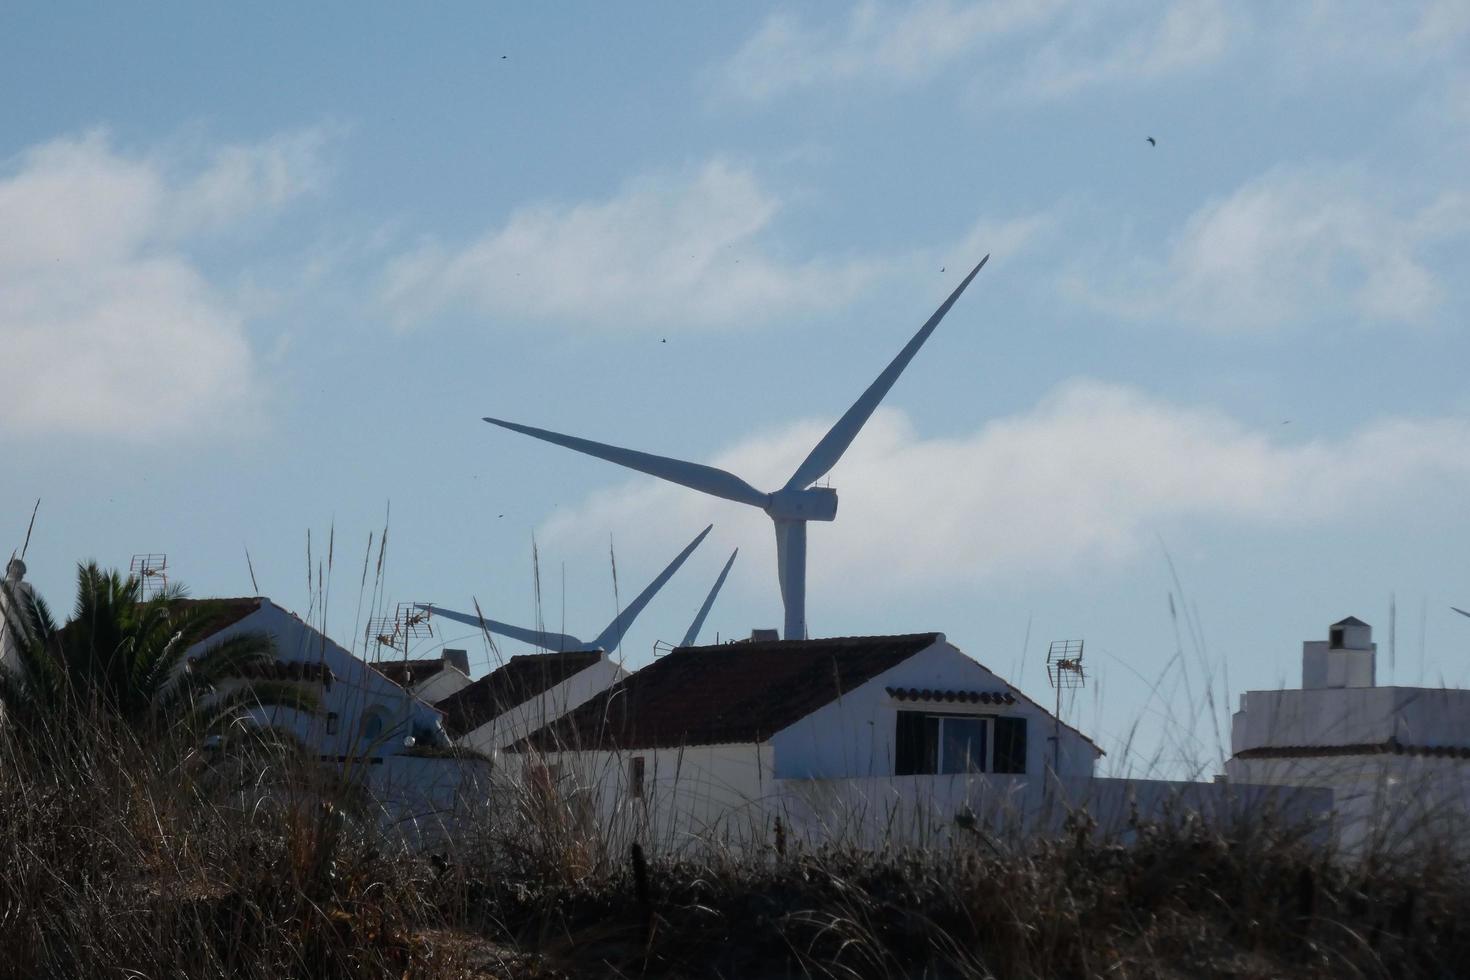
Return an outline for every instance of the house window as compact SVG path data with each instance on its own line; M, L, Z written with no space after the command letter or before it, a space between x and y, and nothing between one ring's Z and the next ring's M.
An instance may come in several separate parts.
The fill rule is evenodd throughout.
M944 774L957 774L986 772L987 742L987 719L976 717L951 717L938 719L941 740L939 756L939 771Z
M326 734L331 735L337 734L338 730L339 716L336 712L329 712L326 716Z
M645 758L641 756L634 756L629 761L629 787L630 797L634 799L644 799Z
M1026 720L1022 718L988 716L931 714L913 711L899 711L896 718L895 775L994 773L1024 773L1026 769Z
M993 721L994 742L992 772L1007 774L1024 774L1026 770L1027 744L1027 728L1026 719L1014 717L996 717Z

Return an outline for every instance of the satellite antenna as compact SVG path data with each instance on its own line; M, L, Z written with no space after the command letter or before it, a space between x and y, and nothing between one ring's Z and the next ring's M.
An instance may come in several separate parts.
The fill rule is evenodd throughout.
M155 598L163 594L167 589L167 555L162 553L133 554L129 565L130 574L139 580L141 597L145 599Z
M1053 774L1059 773L1060 750L1060 719L1062 695L1063 690L1075 690L1085 686L1085 674L1083 664L1084 640L1053 641L1050 645L1046 659L1048 681L1055 692L1054 734L1052 738L1054 753Z
M835 521L838 499L831 486L812 486L836 465L904 369L986 262L988 255L983 258L860 397L831 428L782 487L772 492L762 492L736 475L717 468L605 444L490 417L486 422L634 469L701 492L762 509L773 520L777 542L778 579L785 612L784 639L805 639L807 632L805 609L807 521Z
M584 652L598 650L610 653L618 647L623 636L648 603L667 582L709 533L714 525L709 525L687 545L657 577L591 641L584 641L568 634L520 627L425 603L414 604L418 609L431 612L436 616L462 623L493 633L522 641L551 652Z
M402 602L397 604L394 615L390 617L374 617L369 619L365 639L370 646L375 645L375 662L381 662L383 646L393 650L396 656L401 644L403 660L407 660L411 644L415 640L433 636L430 612L419 603Z
M680 645L686 647L695 645L701 628L738 554L738 547L732 553L722 569L714 584L691 625L682 640Z

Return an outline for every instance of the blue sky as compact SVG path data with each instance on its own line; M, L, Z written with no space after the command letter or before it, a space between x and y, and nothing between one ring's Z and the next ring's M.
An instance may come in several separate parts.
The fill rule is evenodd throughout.
M531 535L540 543L543 620L588 635L612 617L611 542L624 601L708 521L717 529L629 636L622 654L635 667L682 633L731 547L743 550L706 630L726 638L781 619L767 519L483 424L486 413L734 469L755 484L776 486L982 254L994 256L831 477L843 500L837 522L811 528L809 622L821 636L936 629L1040 698L1047 641L1085 637L1094 680L1067 714L1116 752L1139 723L1132 758L1211 757L1229 693L1299 680L1299 643L1349 613L1377 626L1381 681L1470 682L1470 625L1447 608L1469 602L1470 290L1470 8L1463 4L931 3L700 7L301 5L0 8L0 528L18 545L35 498L44 499L29 557L34 582L65 608L75 561L163 550L195 595L248 593L247 545L262 592L305 612L307 530L317 555L335 526L336 569L326 625L350 640L364 545L393 505L384 593L533 623ZM1398 602L1394 665L1387 655L1389 595Z

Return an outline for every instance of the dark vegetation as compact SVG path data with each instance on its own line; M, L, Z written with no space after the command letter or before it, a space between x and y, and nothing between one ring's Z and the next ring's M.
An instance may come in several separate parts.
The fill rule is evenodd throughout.
M447 849L416 852L381 830L371 805L344 774L320 768L280 739L200 746L216 714L182 710L189 723L162 724L158 690L147 711L93 685L114 674L77 667L61 709L20 715L27 702L6 700L0 760L0 977L222 978L723 976L728 977L1448 977L1465 975L1470 959L1470 870L1450 848L1382 851L1348 860L1267 814L1223 832L1187 818L1132 828L1128 842L1101 839L1080 814L1054 839L996 840L971 832L954 849L863 853L838 845L816 852L789 845L778 831L758 850L675 860L608 843L579 826L556 796L530 790L485 804L495 811Z

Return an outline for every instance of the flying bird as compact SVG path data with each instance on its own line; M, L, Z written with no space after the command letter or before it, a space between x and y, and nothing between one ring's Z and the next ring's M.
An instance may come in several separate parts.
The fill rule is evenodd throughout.
M1146 141L1152 146L1156 146L1156 140L1151 136L1146 138Z

